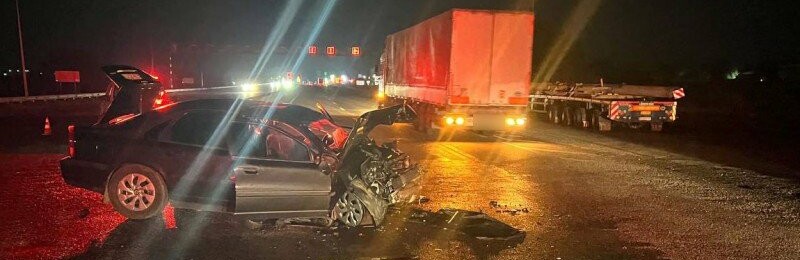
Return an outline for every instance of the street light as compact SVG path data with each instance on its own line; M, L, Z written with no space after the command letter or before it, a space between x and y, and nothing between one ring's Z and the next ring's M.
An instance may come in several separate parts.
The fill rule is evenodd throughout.
M25 63L23 43L23 38L21 26L21 21L19 9L19 1L15 0L16 8L17 19L18 31L19 42L21 62L22 69L23 73L22 72L23 78L24 96L29 96L28 85L27 75L25 72L27 71Z

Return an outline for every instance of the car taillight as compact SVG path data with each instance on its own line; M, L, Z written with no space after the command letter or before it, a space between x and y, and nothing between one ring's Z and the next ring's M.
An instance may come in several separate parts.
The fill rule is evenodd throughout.
M67 152L68 156L73 157L74 157L76 152L75 145L75 127L74 125L70 125L67 127L68 131L68 148Z

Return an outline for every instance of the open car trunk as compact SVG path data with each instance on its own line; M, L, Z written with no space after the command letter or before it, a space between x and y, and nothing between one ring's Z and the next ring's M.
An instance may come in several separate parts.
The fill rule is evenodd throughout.
M132 66L120 65L110 65L101 67L103 71L112 82L113 86L109 89L107 93L111 102L109 106L104 112L97 124L106 124L113 119L125 115L137 115L151 110L159 93L162 89L162 85L150 75L143 71Z

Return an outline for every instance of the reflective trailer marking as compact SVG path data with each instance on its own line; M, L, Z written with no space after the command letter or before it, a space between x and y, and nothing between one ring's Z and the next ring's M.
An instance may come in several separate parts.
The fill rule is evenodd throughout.
M618 117L619 111L619 103L615 101L613 101L612 103L611 101L608 117L611 119L615 119Z

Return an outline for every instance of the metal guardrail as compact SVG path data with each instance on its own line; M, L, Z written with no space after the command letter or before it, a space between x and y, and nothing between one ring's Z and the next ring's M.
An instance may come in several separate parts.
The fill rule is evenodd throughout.
M44 101L65 100L69 100L89 98L103 97L107 94L103 92L101 93L91 93L71 94L49 95L32 96L24 97L0 97L0 104L5 103L18 103L29 102ZM236 88L236 86L225 86L221 87L201 88L179 89L170 89L164 90L168 93L179 92L195 91L212 90L221 89Z
M176 89L169 89L163 90L168 93L179 92L195 91L206 90L228 89L231 88L236 88L239 86L223 86L219 87L201 88L196 88Z
M102 97L106 95L106 93L84 93L80 94L72 94L50 95L33 96L23 97L6 97L0 98L0 103L16 103L29 102L42 101L65 100L91 98Z

